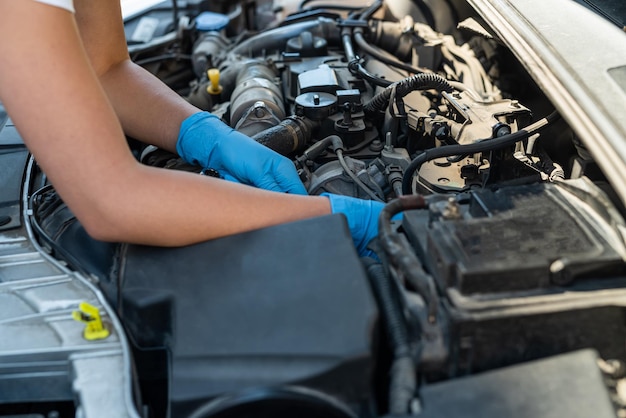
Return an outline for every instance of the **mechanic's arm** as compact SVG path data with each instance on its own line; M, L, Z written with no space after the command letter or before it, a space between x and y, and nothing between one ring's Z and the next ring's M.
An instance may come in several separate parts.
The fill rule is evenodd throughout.
M303 194L307 194L291 161L225 125L217 118L192 106L150 73L129 60L120 10L119 0L75 0L77 23L90 60L127 134L142 141L177 153L188 162L216 169L227 178L233 178L240 182L269 190Z
M0 97L28 146L62 197L92 236L98 239L170 246L188 244L274 224L330 213L330 201L323 197L311 197L276 193L197 175L143 166L133 158L116 115L91 66L80 39L73 15L68 11L33 1L0 0L0 52L4 65L0 65Z
M0 0L0 56L5 64L0 66L0 98L16 125L27 145L61 196L78 218L91 236L101 240L168 246L185 245L248 230L335 212L345 213L354 240L361 253L368 241L377 234L376 222L383 204L339 196L317 197L277 193L189 173L143 166L133 158L114 110L101 86L82 45L73 15L65 10L28 0Z
M76 22L89 59L105 90L126 134L132 137L176 153L176 141L182 121L199 110L187 102L147 71L130 61L127 49L119 0L74 0Z

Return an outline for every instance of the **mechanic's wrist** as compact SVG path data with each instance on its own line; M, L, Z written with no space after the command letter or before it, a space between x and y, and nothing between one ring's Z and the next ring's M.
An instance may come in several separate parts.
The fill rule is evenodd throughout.
M313 199L317 199L319 207L320 208L322 212L320 216L324 215L328 215L333 213L331 199L329 198L327 193L323 193L322 195L316 196L308 196Z
M178 137L176 144L176 151L181 158L188 163L196 164L207 168L210 164L212 155L218 142L220 137L233 130L224 124L218 117L208 112L201 111L188 116L181 124Z

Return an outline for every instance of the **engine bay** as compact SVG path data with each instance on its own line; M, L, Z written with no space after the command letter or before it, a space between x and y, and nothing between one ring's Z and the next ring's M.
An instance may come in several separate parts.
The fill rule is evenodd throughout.
M372 339L371 360L361 366L373 369L372 386L356 398L322 385L321 392L344 400L357 415L447 414L428 409L430 399L414 396L432 385L454 385L455 379L546 358L558 364L563 354L592 347L600 358L624 359L620 294L625 250L622 239L623 219L605 192L622 208L582 142L554 110L550 102L509 51L476 14L463 2L378 1L368 4L347 1L337 5L306 1L296 2L242 2L234 6L212 2L208 10L178 21L182 38L159 47L161 60L153 48L130 44L132 58L164 80L196 106L220 115L227 124L293 160L310 194L333 193L386 202L401 198L382 223L378 242L372 246L382 262L369 260L365 268L378 308L379 340ZM184 162L153 148L141 155L145 163L182 168ZM141 33L145 15L126 22L131 41ZM598 293L611 292L615 288L614 301L598 305ZM481 407L477 396L475 416L490 416ZM391 215L404 211L403 222L390 222ZM352 387L362 378L354 374Z
M67 226L76 220L49 188L40 189L30 201L37 229L54 256L94 276L127 333L133 356L134 400L143 416L160 418L337 417L415 416L420 417L616 417L626 412L625 239L624 205L584 143L503 41L465 1L392 0L328 2L317 0L224 1L190 0L183 4L167 1L124 19L130 57L200 109L214 113L233 128L292 160L309 194L332 193L387 203L379 222L379 237L369 245L375 257L358 259L343 219L336 215L264 229L174 250L123 244L103 248L75 238L84 233ZM132 150L143 164L219 177L219 172L187 164L175 154L128 139Z

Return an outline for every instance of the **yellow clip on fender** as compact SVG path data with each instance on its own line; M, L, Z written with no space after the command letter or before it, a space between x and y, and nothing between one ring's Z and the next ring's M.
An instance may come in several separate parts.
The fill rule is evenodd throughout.
M79 311L72 311L72 317L78 321L86 324L83 334L84 338L91 341L103 339L107 338L110 334L109 330L104 326L98 308L85 302L79 303Z

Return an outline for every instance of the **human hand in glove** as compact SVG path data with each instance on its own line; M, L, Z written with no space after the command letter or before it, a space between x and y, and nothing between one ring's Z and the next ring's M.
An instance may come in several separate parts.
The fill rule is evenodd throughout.
M225 178L268 190L306 195L307 193L291 161L277 153L221 122L218 117L207 112L200 112L190 116L184 120L181 126L176 147L177 152L186 162L217 170Z
M370 256L374 253L366 248L368 243L378 235L378 221L380 213L384 207L383 203L371 200L366 200L327 193L321 193L329 199L332 213L341 213L345 215L347 219L349 228L356 248L360 256Z

